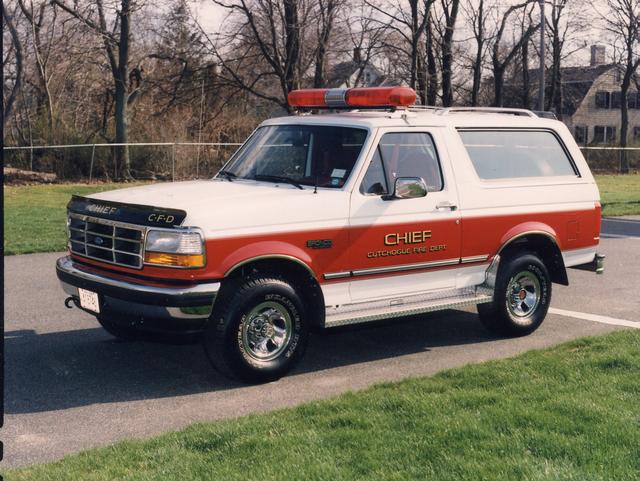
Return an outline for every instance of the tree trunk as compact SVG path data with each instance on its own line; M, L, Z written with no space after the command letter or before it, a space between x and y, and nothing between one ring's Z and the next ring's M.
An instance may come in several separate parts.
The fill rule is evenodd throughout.
M323 24L322 24L318 42L318 47L316 53L314 79L314 88L319 88L324 87L325 78L324 77L324 71L326 54L333 25L334 13L336 6L333 1L329 1L326 6L326 11L321 12Z
M482 66L482 52L484 45L484 0L480 0L478 8L478 21L476 35L476 41L477 51L472 68L473 74L473 79L471 97L471 106L478 106L478 97L481 84Z
M419 17L418 0L409 0L411 11L411 43L410 76L410 87L416 90L416 84L418 60L418 44L420 40L419 29Z
M423 56L419 56L417 66L417 94L420 101L422 105L427 105L427 88L426 69L425 60Z
M6 102L3 102L3 116L2 123L4 128L6 120L11 114L16 97L21 88L23 71L22 64L22 48L18 34L13 23L12 18L7 11L3 1L2 8L2 15L11 36L11 38L15 48L16 66L16 79L13 87L7 98Z
M620 147L624 149L627 145L628 129L629 125L628 110L627 96L629 89L632 75L634 70L632 66L633 62L630 53L621 86L621 94L620 105L621 117L620 140ZM629 174L629 165L626 150L620 150L620 172L623 174Z
M285 34L285 40L286 62L284 76L286 92L284 92L285 100L290 91L296 89L298 80L296 73L299 67L300 47L298 9L298 4L296 0L284 0Z
M426 39L427 61L428 82L427 95L427 105L435 106L437 102L438 81L437 74L437 67L435 55L433 48L433 35L430 14L427 21L426 32L427 32Z
M504 68L502 67L494 66L494 107L503 107L503 98L504 76Z
M450 12L446 12L446 19L445 32L443 37L442 50L442 80L443 106L447 107L451 106L453 102L452 81L452 44L459 5L459 0L452 0Z
M529 47L529 43L525 42L522 46L522 82L523 86L522 91L522 102L523 108L528 109L530 108L530 79L528 65L529 63L528 59Z
M121 4L120 21L120 37L118 53L118 65L115 77L115 105L116 143L128 143L127 97L129 48L131 0L122 0ZM128 146L118 146L116 149L116 159L121 170L123 178L127 180L132 179Z

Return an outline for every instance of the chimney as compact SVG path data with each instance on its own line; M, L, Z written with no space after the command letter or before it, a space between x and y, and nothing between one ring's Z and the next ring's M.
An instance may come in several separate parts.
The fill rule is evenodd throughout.
M595 66L603 65L606 63L605 46L603 45L591 45L591 55L590 66L594 67Z
M360 64L362 62L361 55L361 51L359 47L355 47L353 50L353 60L356 64Z

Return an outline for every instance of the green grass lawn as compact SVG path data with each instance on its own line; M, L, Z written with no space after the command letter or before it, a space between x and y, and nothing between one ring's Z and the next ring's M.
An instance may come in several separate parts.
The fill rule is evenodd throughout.
M66 249L66 205L70 199L72 194L82 195L136 185L137 184L119 184L115 183L90 185L84 184L39 185L29 186L4 186L4 255L59 251Z
M640 215L640 174L630 174L628 175L599 175L595 176L599 187L601 198L603 216Z
M57 462L4 473L7 480L243 480L362 480L513 481L517 480L582 481L630 481L640 479L640 330L635 330L579 340L546 350L532 351L514 358L445 371L435 376L379 385L362 392L344 394L334 399L306 404L295 408L212 423L194 425L183 430L142 441L128 441L74 455Z
M5 228L4 249L5 255L58 251L65 250L65 207L72 194L83 194L131 186L136 184L104 184L96 185L74 184L65 184L61 185L46 185L11 187L4 187L4 224ZM640 214L640 175L634 174L625 176L611 175L601 175L596 177L601 193L603 209L603 215L617 215Z

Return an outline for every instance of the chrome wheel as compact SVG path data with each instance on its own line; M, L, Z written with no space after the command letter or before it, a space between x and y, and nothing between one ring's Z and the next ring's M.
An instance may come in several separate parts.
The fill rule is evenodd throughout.
M277 358L287 347L291 338L293 324L289 312L280 302L262 302L252 309L243 322L241 331L242 343L245 352L258 361L268 361Z
M515 321L521 323L527 323L530 317L535 311L540 302L541 288L538 278L532 273L528 271L522 271L512 277L507 288L507 306Z

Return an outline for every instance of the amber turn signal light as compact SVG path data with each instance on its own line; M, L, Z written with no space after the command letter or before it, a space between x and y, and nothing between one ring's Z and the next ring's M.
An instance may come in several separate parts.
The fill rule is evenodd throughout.
M177 254L154 252L146 252L144 258L146 264L152 265L172 267L195 268L204 267L205 263L205 256L202 254L195 255L187 254Z

